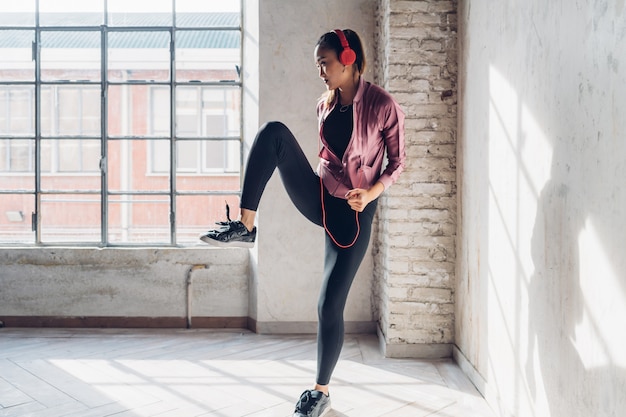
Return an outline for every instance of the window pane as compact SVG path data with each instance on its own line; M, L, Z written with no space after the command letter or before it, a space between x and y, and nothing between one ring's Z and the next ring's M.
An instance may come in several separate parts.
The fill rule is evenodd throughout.
M176 90L176 137L220 137L239 136L240 127L239 98L240 90L236 88L180 86Z
M116 244L170 244L170 202L168 196L161 196L115 195L109 197L109 242Z
M176 0L176 12L177 26L199 26L203 27L218 26L232 26L239 27L240 0L203 1L193 0ZM201 18L194 19L194 16L202 15L206 13L215 13L219 11L219 15L215 15L214 20L209 24Z
M226 150L223 142L212 141L204 143L204 167L205 171L209 172L214 171L225 171Z
M201 135L201 120L198 114L201 112L200 105L200 99L201 89L198 87L178 87L176 90L176 135L180 137L197 137Z
M154 143L161 143L165 141L137 140L110 140L108 146L108 167L109 189L116 192L127 191L159 191L168 192L170 188L169 177L169 169L168 169L161 175L151 175L148 164L149 158L149 152L153 151ZM169 147L159 146L159 158L167 158L167 163L169 168ZM163 165L166 163L159 161Z
M35 200L34 195L24 194L4 194L0 196L0 243L25 243L32 244L35 240L35 234L32 230L32 214L35 210L34 205Z
M170 111L169 88L167 88L167 94L159 94L155 96L151 94L151 86L143 85L109 85L108 104L108 134L112 136L137 137L164 136L165 131L169 137L169 116ZM166 113L168 116L157 121L156 118ZM148 113L152 110L158 110L154 115ZM154 99L154 103L149 102Z
M227 136L231 137L240 135L240 89L236 88L205 88L203 91L203 107L205 122L205 129L208 136ZM218 118L224 119L218 123Z
M170 142L162 140L158 141L155 140L150 143L151 167L151 172L158 174L168 174L170 169Z
M45 81L70 80L82 80L99 81L101 77L101 47L100 32L90 31L46 31L41 33L41 78Z
M58 148L58 168L59 172L80 172L82 159L81 154L81 145L79 141L69 140L57 140Z
M19 1L0 1L0 26L35 26L35 0L21 0Z
M177 172L176 183L177 190L183 192L206 192L207 190L222 191L229 191L235 193L239 191L240 187L240 179L239 175L234 175L230 173L205 173L201 174L182 172L180 170Z
M200 161L199 157L200 157L199 149L197 141L179 141L177 144L177 152L176 156L177 161L176 166L177 172L199 172Z
M202 233L213 227L215 222L226 220L225 206L226 202L230 205L230 216L233 220L239 216L239 197L236 195L225 195L221 196L178 196L176 200L177 206L177 244L199 244L198 236Z
M61 86L47 85L41 87L41 126L42 136L97 136L101 136L100 109L100 86Z
M101 237L100 221L101 213L100 195L80 195L76 194L62 195L52 195L46 194L41 197L41 213L40 217L41 237L42 242L47 243L70 242L101 242Z
M34 140L20 140L0 139L0 190L8 190L13 191L17 190L34 191L35 185L34 168ZM17 155L26 154L21 160ZM5 198L0 195L0 199Z
M108 0L108 21L109 25L122 26L167 26L172 24L172 0L153 0L140 2L136 1L120 0Z
M101 178L99 166L101 147L99 140L72 139L47 139L41 141L41 167L42 171L41 186L43 191L101 190Z
M35 62L32 58L32 45L35 38L34 31L26 30L0 30L0 50L2 50L2 59L0 59L0 80L5 81L31 81L35 79Z
M7 173L13 173L34 172L34 167L35 143L33 139L2 139L0 142L0 172Z
M149 136L159 136L170 137L170 87L157 87L151 89L151 95L149 99L150 103L150 123Z
M108 34L108 60L109 80L116 82L134 80L168 81L170 77L170 31L134 31L132 32L112 32Z
M176 35L176 77L178 81L238 81L240 64L240 31L215 31L205 30L203 31L178 31Z
M39 0L40 18L40 24L43 26L98 26L103 23L104 9L104 0L86 0L67 2L61 2L58 0Z
M34 87L18 86L0 86L0 136L34 136Z
M207 173L235 173L239 171L240 157L240 153L239 141L211 140L178 140L176 144L177 148L176 161L177 173L192 173L196 174Z

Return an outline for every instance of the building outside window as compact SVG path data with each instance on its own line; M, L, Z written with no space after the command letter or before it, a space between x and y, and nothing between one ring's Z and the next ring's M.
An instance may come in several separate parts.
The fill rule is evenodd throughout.
M0 2L0 134L0 244L129 246L197 244L197 236L209 226L208 222L223 216L224 204L238 205L242 159L241 116L241 0L211 2L192 0L158 0L152 1L92 0L81 2L54 0Z

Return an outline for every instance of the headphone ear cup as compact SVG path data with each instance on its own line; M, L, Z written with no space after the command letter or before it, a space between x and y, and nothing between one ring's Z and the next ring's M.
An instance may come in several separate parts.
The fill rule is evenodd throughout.
M339 55L339 61L344 65L353 65L356 61L356 54L353 49L351 49L348 41L343 31L339 29L335 29L334 32L338 37L340 41L341 45L343 49Z
M343 65L351 65L355 63L356 59L356 53L352 49L348 47L349 48L344 48L340 56L340 60Z

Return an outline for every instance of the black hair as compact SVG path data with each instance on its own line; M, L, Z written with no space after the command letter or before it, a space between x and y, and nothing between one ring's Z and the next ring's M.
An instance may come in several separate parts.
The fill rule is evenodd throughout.
M342 30L351 49L355 52L356 58L354 65L361 76L364 72L366 67L366 60L362 43L360 38L356 32L350 29ZM335 31L331 31L322 35L316 43L316 47L332 50L336 52L338 59L343 49L340 38ZM333 102L336 96L336 90L331 90L325 94L326 104L329 105Z
M349 29L342 30L351 49L355 52L356 56L355 64L359 74L363 74L366 66L366 61L362 43L357 33ZM335 50L336 51L338 58L343 50L343 48L339 36L334 31L330 31L320 37L316 45L322 48Z

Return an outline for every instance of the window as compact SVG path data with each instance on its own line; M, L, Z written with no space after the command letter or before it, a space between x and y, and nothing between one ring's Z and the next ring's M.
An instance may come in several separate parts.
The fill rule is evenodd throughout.
M25 0L18 2L0 2L0 149L0 244L130 246L196 244L198 234L206 229L208 220L220 217L225 202L237 206L240 192L242 155L241 121L241 0L158 0L135 2L124 0L93 0L78 2L63 0Z

